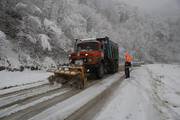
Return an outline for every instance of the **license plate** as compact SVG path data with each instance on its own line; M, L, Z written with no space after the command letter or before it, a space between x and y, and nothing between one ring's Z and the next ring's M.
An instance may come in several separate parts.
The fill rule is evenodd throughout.
M83 60L77 60L76 59L75 64L83 65Z

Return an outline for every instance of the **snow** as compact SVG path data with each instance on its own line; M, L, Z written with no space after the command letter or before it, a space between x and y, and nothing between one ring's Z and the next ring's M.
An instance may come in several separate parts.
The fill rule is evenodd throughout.
M52 68L56 67L56 63L51 59L52 58L46 57L44 61L43 66L46 68Z
M2 39L6 39L6 37L4 33L4 31L3 33L0 29L0 41Z
M56 23L45 18L44 21L44 25L47 31L53 34L54 34L59 37L62 33L62 31L56 24Z
M29 24L30 22L33 27L34 25L34 28L41 28L41 20L37 17L30 15L29 14L27 21L28 19Z
M23 3L17 3L15 7L17 10L21 10L24 11L22 10L26 11L26 9L29 13L34 14L38 14L38 15L42 13L41 9L38 7L32 4L30 5L29 3L28 5Z
M150 102L150 98L149 95L151 91L150 90L150 82L149 77L150 77L144 69L136 69L131 72L131 78L127 79L125 79L116 91L112 97L112 101L109 101L109 102L106 108L104 108L102 112L97 117L95 120L109 120L107 119L115 120L119 119L126 120L124 119L135 120L143 120L150 119L154 120L159 119L158 115L154 115L156 116L152 115L157 112L156 110L152 109L152 106Z
M91 118L94 120L120 120L118 119L127 120L125 119L132 120L179 120L180 116L180 79L180 65L158 64L151 64L149 65L143 65L140 67L133 68L133 70L131 73L131 77L123 80L114 93L109 96L110 97L103 107L100 112ZM85 89L79 93L51 107L37 115L29 119L32 120L37 120L41 119L50 120L48 119L55 120L57 119L60 120L64 119L90 101L118 80L125 73L121 72L106 78L100 82L92 86ZM0 74L1 77L0 82L0 88L11 86L26 84L35 82L36 86L43 83L37 83L41 80L47 83L47 79L46 78L53 74L42 71L33 71L15 72L11 72L1 71ZM10 114L27 108L34 105L52 98L59 95L63 94L66 90L59 93L44 97L24 105L20 106L16 104L0 111L1 116L5 116ZM55 88L44 88L40 88L37 92L28 93L28 96L44 92ZM15 90L15 88L8 90L0 90L0 94L4 94L9 92ZM21 97L26 98L21 94L18 99ZM1 98L0 101L4 100L4 98ZM21 85L19 89L23 89ZM31 87L28 84L27 87Z
M27 34L26 34L22 31L20 31L17 35L21 37L23 37L27 38L30 42L35 43L38 41L33 37L31 36L33 35Z
M39 114L31 118L30 120L40 120L38 119L50 120L48 119L54 120L59 119L57 120L62 120L74 112L87 103L102 92L103 91L111 85L118 80L119 80L122 75L121 73L118 73L113 76L109 77L105 79L99 83L91 87L84 90L78 94L74 96L71 97L71 98L64 101L60 103L55 106L54 106ZM109 80L110 78L111 80L111 81ZM85 96L87 97L84 97ZM60 108L62 109L59 109Z
M127 79L124 80L112 97L111 101L108 102L106 107L93 119L96 120L109 120L109 119L113 120L122 119L122 120L126 119L131 120L159 120L163 119L174 120L178 120L180 117L180 94L175 94L180 92L180 90L178 87L180 84L179 80L180 76L180 66L176 65L165 65L153 64L155 65L150 65L144 66L140 68L134 68L134 69L131 73L131 78ZM157 78L161 80L163 84L159 83L155 78ZM159 76L165 76L160 79L159 78Z
M30 35L28 34L26 34L27 38L30 42L35 43L38 41Z
M94 40L95 42L96 38L87 38L85 39L81 39L81 41L93 41Z
M29 90L26 94L24 93L25 94L20 93L22 94L17 94L2 98L0 98L0 106L8 105L8 104L21 100L23 100L30 97L44 93L46 93L46 92L60 88L62 85L60 84L52 86L47 86L37 89L30 91ZM14 98L12 97L17 96L19 97Z
M4 66L10 68L19 68L20 64L20 62L18 60L18 54L13 50L12 49L12 45L10 41L5 39L5 36L2 32L1 35L2 35L0 39L1 40L0 47L1 45L0 52L1 59L0 62L0 66Z
M157 87L157 93L159 93L160 97L165 100L169 105L170 103L169 109L171 109L171 111L175 111L172 113L175 114L180 113L180 89L180 73L180 66L178 65L173 65L159 64L149 65L148 67L151 73L152 71L152 78L158 82L160 84ZM167 115L168 113L170 111L167 111ZM180 114L179 115L178 117L180 118Z
M50 73L43 71L32 71L26 70L23 72L10 72L3 70L5 71L1 71L0 74L1 78L0 79L0 88L8 87L13 86L21 85L35 82L42 81L48 81L47 78L51 75L53 74L51 73Z
M22 3L17 3L15 7L15 8L19 10L23 10L27 9L27 5Z
M39 34L38 37L41 42L41 45L44 51L47 49L49 51L51 51L51 49L52 51L51 46L48 41L50 39L47 35L41 34Z
M0 117L8 116L9 115L18 111L23 110L31 106L33 106L44 101L48 100L60 95L65 93L69 91L70 91L70 89L66 89L61 92L51 95L43 97L37 100L32 102L25 105L20 106L18 105L17 104L5 109L0 111Z
M31 5L30 7L31 13L37 14L41 14L42 12L40 8L34 5Z
M41 80L43 81L39 81L30 83L25 83L17 87L13 87L8 89L5 89L0 91L0 95L6 94L9 93L16 91L20 91L21 90L30 88L39 86L45 84L49 83L48 82L47 80Z

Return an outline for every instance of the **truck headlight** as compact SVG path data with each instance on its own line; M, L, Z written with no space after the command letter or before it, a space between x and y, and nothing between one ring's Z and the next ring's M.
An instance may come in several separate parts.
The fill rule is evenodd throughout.
M71 57L71 55L68 56Z
M88 54L85 54L85 56L88 56Z
M92 59L88 59L89 62L92 62Z

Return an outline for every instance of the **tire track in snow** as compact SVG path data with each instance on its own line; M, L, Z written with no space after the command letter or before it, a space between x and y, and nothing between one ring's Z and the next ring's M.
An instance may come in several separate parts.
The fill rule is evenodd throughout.
M30 90L32 91L27 91L24 93L17 94L8 96L9 97L1 98L0 101L0 110L3 109L4 109L13 105L16 104L26 101L29 99L33 98L34 97L40 96L41 95L45 95L49 93L49 92L56 91L58 89L60 89L61 85L58 85L54 86L44 86L36 89Z
M167 113L171 113L171 114L175 120L179 120L180 116L180 115L171 108L172 105L168 102L170 101L165 100L162 96L163 92L162 94L162 88L163 89L165 88L164 84L160 82L161 81L156 78L153 78L152 71L151 71L146 67L145 67L149 74L151 79L151 84L153 92L152 91L151 97L152 101L154 101L153 103L154 107L158 110L161 115L162 119L165 120L170 118ZM162 87L161 90L161 91L158 91L158 87ZM166 109L162 109L162 107L164 108Z
M65 100L66 100L79 93L84 90L73 89L69 91L65 92L61 94L61 93L64 88L64 86L58 89L50 90L50 91L38 94L37 93L37 90L36 93L37 95L35 95L29 96L29 98L27 98L28 96L26 95L30 95L30 92L28 91L35 91L35 89L45 89L42 87L49 86L47 85L49 84L40 86L39 84L40 88L37 86L27 88L27 90L25 89L21 89L14 91L16 90L7 93L7 94L0 98L0 100L17 97L21 96L26 96L25 99L24 99L17 101L10 105L10 104L7 106L1 109L0 108L0 112L1 116L0 119L9 119L20 120L18 119L24 120L28 119L34 116L51 107ZM87 84L84 89L86 89L93 85L98 83L102 81L104 79L113 75L105 75L103 79L97 79L92 75L88 77L88 79ZM15 94L17 95L14 95Z
M78 89L72 89L72 90L65 92L59 95L57 94L59 93L56 93L57 95L58 96L54 95L51 96L55 96L49 99L43 101L31 106L27 106L27 108L17 111L7 116L4 116L0 118L0 119L5 120L9 119L18 120L26 120L34 116L51 107L73 96L74 95L75 95L82 91ZM35 102L40 101L42 100L38 99L37 101L33 101ZM32 103L28 103L26 104L30 104ZM23 105L22 107L24 107Z
M29 103L23 105L21 104L16 104L12 106L2 110L0 110L0 118L7 116L13 113L17 112L21 110L23 110L31 106L34 106L38 104L39 103L43 102L44 101L48 101L46 100L52 99L57 96L61 95L71 90L69 89L62 89L62 90L57 92L57 93L50 95L49 95L42 97L41 98L31 102L27 102Z
M69 98L77 94L83 90L75 89L73 89L62 94L58 94L64 89L68 89L67 88L61 87L60 89L56 89L52 91L48 92L55 92L48 95L54 96L53 98L47 99L43 101L39 100L44 96L45 97L47 97L47 93L45 93L41 95L33 96L32 98L21 101L17 101L19 102L14 104L13 105L6 108L0 111L0 113L4 113L5 114L1 116L0 119L15 119L19 120L19 119L23 120L23 119L25 120L35 115L36 115L52 106ZM86 89L91 86L98 83L99 82L103 80L104 79L98 80L94 79L94 76L92 79L90 76L90 79L85 87L85 89ZM34 105L28 107L28 104L32 104L32 103L36 103L38 104ZM103 78L106 78L111 75L107 75ZM10 113L5 113L3 112L7 111ZM38 103L37 103L38 101L42 101ZM22 108L23 106L23 110Z
M33 86L29 88L19 89L21 90L16 90L8 92L6 92L6 94L4 89L4 93L0 94L0 98L6 97L16 94L20 94L22 91L22 93L30 91L34 89L37 89L38 87L38 89L42 87L47 86L50 84L48 83L40 85L36 86Z
M64 119L67 120L92 120L92 118L98 114L107 102L111 97L108 97L113 94L118 87L124 79L125 77L125 75L122 76L118 79L120 80L118 80L110 86L97 96L83 106L79 109L77 110L69 116L66 118Z

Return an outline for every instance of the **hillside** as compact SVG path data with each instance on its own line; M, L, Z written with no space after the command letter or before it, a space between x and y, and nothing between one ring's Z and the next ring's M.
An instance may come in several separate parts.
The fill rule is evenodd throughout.
M141 11L126 4L115 0L110 1L106 0L103 1L99 0L46 0L39 0L0 0L0 66L8 68L12 70L15 69L23 70L24 67L34 69L41 69L55 66L68 61L68 54L72 52L74 47L74 38L101 37L109 36L112 41L119 43L120 62L124 61L124 55L127 51L129 53L133 61L160 62L180 62L180 41L179 43L180 37L180 14L168 14L154 15L146 14Z

